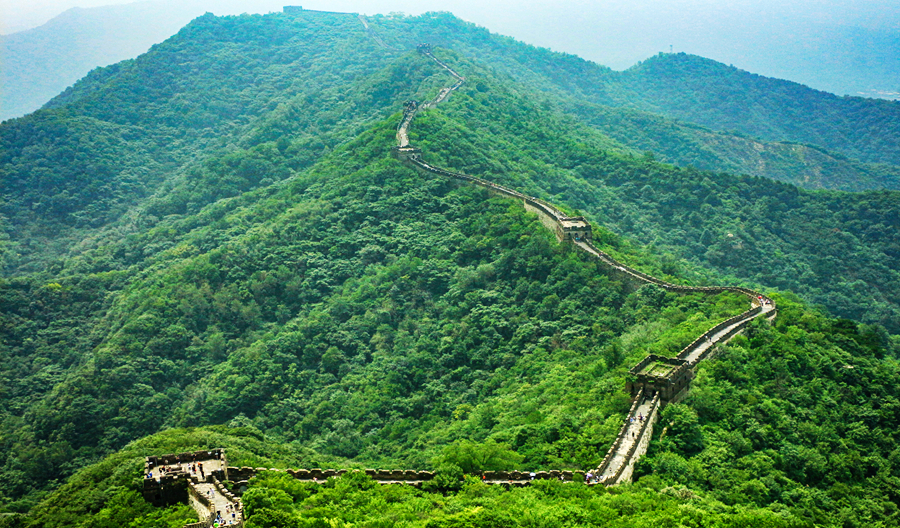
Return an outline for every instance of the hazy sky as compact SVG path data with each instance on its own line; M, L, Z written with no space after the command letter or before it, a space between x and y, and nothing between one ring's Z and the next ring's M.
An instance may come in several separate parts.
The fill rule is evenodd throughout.
M251 12L265 12L290 4L316 9L360 12L370 14L397 11L414 14L435 10L450 11L462 18L529 43L579 55L618 69L623 69L659 51L687 51L752 70L754 54L761 38L783 39L788 35L813 38L825 28L843 26L872 29L884 32L900 33L900 0L520 0L300 0L294 1L184 0L217 14L231 13L238 4ZM113 0L0 0L3 33L35 27L71 7L89 7L130 2ZM787 46L796 47L796 41L785 41Z

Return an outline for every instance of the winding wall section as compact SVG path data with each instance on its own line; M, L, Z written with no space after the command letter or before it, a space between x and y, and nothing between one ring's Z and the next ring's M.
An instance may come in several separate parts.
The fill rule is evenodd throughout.
M571 240L576 247L602 262L614 272L638 284L654 284L668 291L681 293L698 292L713 294L725 292L740 293L748 298L750 307L747 311L721 322L700 336L673 358L666 358L650 355L631 369L627 387L634 399L632 407L616 439L602 462L590 476L598 482L611 485L630 480L633 472L635 462L646 452L659 411L665 403L677 401L686 395L697 364L712 354L718 344L725 342L739 332L752 320L760 316L775 317L776 309L772 300L758 292L746 288L725 286L697 287L673 284L654 277L619 262L593 245L590 224L582 217L571 217L547 202L495 183L476 177L433 166L423 160L419 149L410 145L408 131L415 116L419 111L435 106L444 100L464 83L466 79L433 55L430 45L423 44L418 47L418 51L435 62L457 80L452 86L443 88L435 99L424 105L411 101L407 103L397 132L398 146L394 148L395 157L422 171L484 187L494 193L521 200L527 210L537 213L543 224L555 232L560 240Z
M430 46L422 44L418 51L436 63L455 79L455 84L442 89L434 99L424 104L408 100L397 130L397 146L393 148L393 156L418 170L482 187L495 194L522 201L527 210L536 213L544 225L554 232L560 241L567 240L608 267L610 272L638 284L653 284L668 291L681 293L698 292L711 294L733 292L746 296L750 305L749 309L716 325L696 339L673 358L649 355L631 369L626 387L633 397L631 408L617 436L599 466L586 474L590 482L609 485L630 481L637 461L647 450L660 409L667 403L677 401L686 395L697 364L714 353L716 345L726 342L757 317L773 318L776 313L775 304L768 297L747 288L722 286L696 287L673 284L654 277L619 262L592 244L592 226L582 217L571 217L550 203L487 180L431 165L423 160L419 149L410 145L408 131L417 112L436 106L464 83L465 79L432 53ZM232 520L227 513L222 517L238 526L243 526L241 502L219 482L219 478L232 480L239 488L260 471L284 471L264 468L227 467L223 450L147 458L144 483L144 496L148 501L161 504L187 499L198 512L201 521L185 528L209 527L224 508L236 513ZM483 482L508 486L524 486L537 479L581 480L585 473L555 470L530 473L515 471L482 472ZM418 486L434 477L429 471L368 469L363 471L381 484L404 484ZM285 471L298 480L317 483L345 474L348 470L300 469ZM214 470L199 479L192 469L192 464L202 459ZM159 466L172 466L172 471L160 476ZM369 29L364 18L360 16L362 23Z

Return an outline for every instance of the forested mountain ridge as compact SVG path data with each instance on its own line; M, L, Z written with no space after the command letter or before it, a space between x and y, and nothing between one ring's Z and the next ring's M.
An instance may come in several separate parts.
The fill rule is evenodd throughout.
M151 204L167 214L123 237L109 231L38 273L22 274L3 283L3 372L3 495L25 499L12 507L22 511L36 502L52 480L159 428L224 423L283 446L278 465L299 459L334 463L428 465L446 446L465 438L508 444L528 467L594 464L615 432L627 398L620 390L626 365L649 350L667 355L737 307L732 297L672 296L649 287L633 292L555 241L515 204L410 171L386 157L400 113L356 125L358 133L324 153L308 146L309 137L341 127L296 124L298 107L282 107L243 132L231 150L211 153L204 169L177 180ZM815 273L864 274L859 282L889 299L879 316L890 325L897 193L812 193L766 180L676 168L637 156L496 74L476 58L445 50L441 56L469 77L464 89L416 122L415 139L436 161L581 209L604 226L597 235L606 250L655 274L698 283L723 282L714 265L757 283L773 278L801 286L839 288ZM889 490L896 488L896 461L877 446L895 441L896 343L878 326L826 319L786 297L783 323L756 327L728 353L733 368L711 369L697 417L684 407L671 407L672 433L644 469L655 474L626 501L680 482L708 495L694 513L708 519L726 510L779 523L824 522L844 507L867 511L851 520L895 521ZM57 526L81 515L85 524L106 522L110 515L140 509L127 488L134 454L129 464L108 481L110 464L80 472L65 495L51 495L22 522ZM414 53L400 52L384 68L398 104L407 94L432 93L445 81ZM284 176L225 198L208 189L254 158L271 162L265 173ZM275 16L213 20L230 37L286 20ZM310 515L337 516L329 496L303 491L277 508L322 507ZM819 254L820 262L803 278L763 264L765 258L800 266ZM659 501L646 511L678 511L693 491L668 490L678 499ZM167 443L150 440L141 449L204 444L188 431ZM706 268L658 252L660 247L704 260ZM813 415L808 402L822 394L841 394L840 406L829 397ZM549 489L541 504L552 504L568 492ZM788 505L787 519L775 520L776 503ZM612 232L656 243L644 248ZM209 441L241 444L226 433ZM354 50L337 49L333 53L349 61ZM475 489L459 501L491 493ZM367 490L341 490L345 499ZM836 262L851 250L856 261Z
M16 120L3 127L4 195L9 197L2 212L12 222L13 238L21 245L13 254L65 250L66 242L55 238L83 239L84 229L102 227L157 190L161 183L198 167L198 152L227 151L228 137L254 126L250 122L292 100L300 111L312 114L300 122L316 123L322 133L309 135L312 142L346 135L326 128L343 123L360 123L364 115L384 117L385 98L349 98L353 108L331 105L343 95L325 89L361 75L370 75L394 53L371 40L354 17L332 17L314 22L301 19L269 26L265 33L267 56L261 63L259 55L260 37L219 39L218 20L210 15L199 19L144 57L98 70L49 103L47 109L24 121ZM721 135L677 124L644 112L605 106L573 113L631 148L658 152L661 159L705 169L737 171L767 176L814 188L859 189L898 186L898 170L892 165L879 166L840 157L810 146L771 145L727 134ZM446 14L416 20L385 17L372 19L372 26L400 48L421 41L448 42L455 49L463 49L546 94L554 104L584 108L589 100L611 105L647 106L646 87L635 88L634 74L619 74L573 57L531 48L465 24ZM342 68L323 74L325 67L317 58L346 43L358 52L343 59ZM223 191L227 195L253 186L260 171L248 166ZM110 166L102 154L85 157L85 152L131 153L125 165ZM47 189L50 178L43 177L41 185L33 185L31 174L54 174L60 182ZM293 31L310 32L309 46L297 43ZM860 100L870 114L879 115L879 103ZM817 93L797 86L797 95L818 101ZM639 80L665 85L665 79L642 74ZM655 97L653 110L665 112L665 98ZM205 71L196 68L214 59L219 66ZM807 132L804 142L823 145L812 134ZM71 116L73 111L80 119L60 122L56 116ZM329 114L319 123L317 109L325 108ZM228 82L210 84L221 73ZM170 107L158 107L159 98L170 101ZM891 133L880 134L880 139L890 144ZM133 108L127 112L118 107L126 102ZM146 225L146 218L131 220Z
M737 130L746 134L770 140L785 140L818 145L826 149L868 162L899 164L900 149L894 139L900 128L900 102L840 96L815 90L793 82L759 76L700 57L680 53L676 54L660 54L624 71L624 82L632 91L627 100L644 108L720 130Z
M373 25L407 48L421 41L434 42L476 57L535 91L542 92L554 103L569 109L588 103L601 104L619 133L613 136L627 145L654 152L657 144L664 143L665 158L682 165L692 164L708 170L731 170L783 180L802 186L848 190L900 188L895 147L900 121L900 103L860 98L843 98L786 81L758 76L707 59L683 54L662 54L621 73L574 56L529 46L466 23L444 13L432 14L429 22L406 28L399 19L375 19ZM776 163L777 155L764 164L735 160L735 149L718 138L709 142L707 133L691 134L689 128L679 127L691 140L673 145L667 129L680 126L669 121L660 129L658 125L642 131L647 120L658 121L660 115L726 133L726 143L742 142L745 136L762 138L755 143L791 141L819 151L809 159L795 153L782 163ZM811 183L795 174L798 164L819 173ZM595 113L588 112L586 122L595 122ZM696 73L705 80L690 79L691 73ZM879 130L878 135L868 135L866 130ZM637 114L641 122L628 124ZM616 109L628 109L620 117ZM634 140L649 135L649 141ZM693 100L704 102L691 107ZM606 134L610 127L600 126Z
M269 168L262 158L238 167L202 164L209 152L219 156L237 144L252 144L290 130L304 130L310 147L331 148L369 119L386 116L387 104L411 95L390 92L400 71L375 73L396 53L371 40L352 16L325 17L319 20L281 20L265 29L267 59L260 61L260 37L219 39L221 19L210 16L200 18L146 57L98 70L27 119L11 121L0 129L6 200L3 207L12 241L7 262L15 268L34 269L30 261L63 253L74 241L92 238L111 226L114 237L129 229L150 227L162 215L195 210L216 196L194 199L172 189L186 178L214 183L217 196L228 196L287 175L264 172ZM587 88L617 84L617 73L572 57L534 49L465 24L448 15L440 14L417 19L375 18L371 22L396 48L423 40L446 40L529 84L529 90L542 89L549 101L625 144L620 149L657 152L660 159L701 168L760 174L815 188L859 189L895 186L897 167L862 163L804 145L771 144L676 123L645 112L594 105L585 101ZM330 66L317 58L346 43L358 52L341 58L341 68L325 73ZM176 207L134 207L155 194L166 204L173 192L184 197ZM361 89L348 97L336 86L350 79ZM309 45L296 43L293 31L311 33ZM212 81L219 74L240 66L240 74L226 75L227 83ZM311 163L316 148L296 149ZM600 81L573 86L572 82L583 77ZM204 61L217 61L218 67L203 70ZM372 75L368 87L359 77ZM246 20L248 32L257 22ZM585 98L572 99L572 90ZM172 103L160 108L160 99ZM131 110L117 108L127 102Z
M290 173L273 171L263 155L231 167L225 155L237 146L248 147L285 132L271 127L290 123L307 141L293 167L304 167L360 129L360 124L394 111L389 105L412 95L391 93L390 77L399 73L377 71L386 64L384 50L365 35L355 17L286 20L266 25L264 17L239 17L242 33L231 33L223 27L227 20L209 15L197 19L178 34L137 59L99 69L47 104L48 108L30 116L5 123L0 131L2 145L4 214L10 221L14 252L24 257L11 259L16 268L35 269L32 259L52 258L74 241L113 223L116 237L136 224L138 229L150 227L158 216L196 210L213 199L230 196L285 177ZM156 194L171 202L174 186L200 179L214 196L195 196L176 210L154 207ZM356 51L335 62L335 49L347 47ZM203 165L210 153L222 162ZM347 85L354 85L356 92L342 93Z
M642 110L593 104L580 101L561 105L565 110L577 116L580 120L625 145L641 152L650 152L659 160L682 166L691 166L705 170L762 176L810 189L827 189L855 191L883 188L896 190L900 169L895 165L863 162L814 145L785 141L766 141L737 132L714 130L684 121L685 117L675 120Z
M556 202L567 203L616 232L630 235L660 251L717 270L701 280L725 276L752 277L754 281L796 291L847 316L863 320L881 311L878 322L894 330L900 321L894 307L881 312L888 298L897 298L896 280L898 193L886 191L862 193L810 192L762 178L729 176L659 164L650 157L617 156L602 147L607 140L571 118L544 109L523 94L512 92L504 83L492 82L488 72L465 60L465 70L486 75L475 83L468 83L441 108L452 119L445 122L428 114L419 123L424 142L437 164L470 174L478 174L539 196L549 191ZM510 112L531 115L530 119L510 121ZM872 254L856 249L861 242L874 250ZM476 123L467 130L459 130L459 122ZM444 138L440 143L431 143L430 137ZM669 273L679 268L673 260ZM553 149L543 148L552 141Z

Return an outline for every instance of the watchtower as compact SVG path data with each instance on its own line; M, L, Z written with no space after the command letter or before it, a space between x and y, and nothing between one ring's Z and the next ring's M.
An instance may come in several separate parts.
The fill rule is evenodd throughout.
M560 232L559 234L562 239L569 239L579 241L592 241L592 229L590 224L583 216L577 217L567 217L559 220L558 224Z
M687 395L690 383L693 377L693 371L688 362L682 359L666 357L650 354L629 371L629 378L626 384L626 391L630 393L632 397L636 396L643 387L645 394L659 393L662 404L678 402Z
M391 148L391 155L396 159L404 162L408 160L421 154L421 149L414 147L410 146L400 147L396 146Z
M227 462L223 448L210 450L146 457L142 493L144 499L157 506L169 505L186 501L188 497L188 480L207 480L214 477L220 480L227 480ZM198 465L202 466L206 469L200 471L192 470Z

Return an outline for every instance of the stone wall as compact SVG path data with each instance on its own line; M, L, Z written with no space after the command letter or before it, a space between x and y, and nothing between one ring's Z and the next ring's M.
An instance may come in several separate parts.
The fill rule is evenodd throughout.
M652 411L644 421L644 426L641 430L640 437L628 456L628 463L623 466L617 474L614 480L613 484L617 484L631 481L636 463L647 451L652 435L655 423L658 419L659 410L661 407L661 402L658 397Z
M771 300L754 291L739 287L697 287L672 284L620 263L591 244L592 234L590 224L582 217L570 218L557 208L539 199L479 178L432 166L423 161L419 152L403 153L399 151L410 146L404 140L415 113L415 109L405 112L398 133L399 149L395 156L420 170L482 186L495 193L509 197L523 200L525 209L536 214L543 225L555 233L560 241L568 239L609 267L611 275L618 275L633 284L654 284L668 291L682 293L699 292L713 294L729 291L746 295L751 301L753 308L718 324L697 338L674 358L647 357L632 372L625 390L636 396L629 415L632 419L639 401L653 394L653 421L661 405L681 400L687 395L696 365L714 353L715 344L726 341L762 312L765 305L771 304ZM629 480L633 471L633 464L646 450L646 446L652 433L652 420L641 429L641 441L631 445L626 464L620 470L626 472ZM433 55L430 44L419 44L418 51L436 62L458 81L453 86L442 89L431 105L441 101L461 85L464 78ZM624 448L622 440L627 431L627 425L620 432L600 466L605 470L619 448ZM641 373L641 369L653 361L672 364L673 368L660 375ZM615 483L622 481L617 474Z
M693 342L686 347L678 354L677 358L688 358L697 347L704 342L712 339L715 334L730 326L735 325L732 329L717 341L719 342L726 341L742 330L749 322L762 312L762 306L755 306L755 307L718 324L700 336ZM691 366L694 367L701 361L709 356L713 351L712 346L701 355L695 358L691 362Z
M211 511L211 505L208 498L197 492L193 487L189 486L187 491L188 495L188 503L198 514L200 518L199 522L186 525L184 528L205 528L211 526L214 520ZM205 511L206 515L201 514Z
M157 456L150 456L145 458L144 476L142 488L142 494L145 500L155 505L170 505L188 500L188 481L192 477L179 469L175 469L163 475L159 472L159 468L165 466L213 460L221 461L226 470L211 470L206 473L208 478L228 479L226 458L224 448ZM151 478L146 477L151 472L157 476Z
M177 463L194 462L214 459L217 460L224 460L224 449L215 449L157 456L146 457L145 462L145 474L151 470L161 466L179 464Z
M604 457L604 459L595 471L598 475L607 470L615 454L622 444L627 433L627 427L622 427L616 438ZM637 408L644 395L643 389L642 391L641 389L633 399L632 404L627 416L630 417L634 416Z
M283 471L299 480L310 482L325 482L328 478L341 476L350 472L363 472L377 482L383 484L408 484L419 485L434 478L434 472L424 471L393 469L353 469L349 470L321 469L289 469L285 470L265 468L237 467L228 467L228 473L233 476L235 482L243 482L251 479L258 473L266 471ZM494 483L538 480L543 479L555 479L567 481L572 481L579 472L564 470L547 471L535 472L533 477L529 471L487 471L473 474L490 483Z
M409 154L407 149L413 147L396 147L393 151L396 158L406 161L418 169L429 173L463 181L480 186L495 194L522 200L526 210L537 214L543 225L554 233L558 240L573 239L576 235L580 240L590 241L592 237L592 229L589 223L582 217L568 217L561 211L541 200L524 194L495 183L472 176L432 166L421 160L419 151Z
M163 476L158 479L149 479L145 478L143 481L142 494L145 500L157 506L163 506L186 502L188 482L186 473L180 475L169 475Z
M325 14L336 15L350 15L357 16L358 13L325 11L319 10L305 9L301 6L283 6L283 13L287 14L296 15L307 13Z
M524 208L528 211L536 214L543 225L549 230L555 233L558 240L562 241L562 231L555 217L548 214L542 207L538 207L530 201L526 199L524 202Z
M678 358L671 358L650 354L629 371L629 378L626 382L626 391L635 398L640 392L647 394L659 394L663 404L677 402L685 397L694 373L690 366L685 360ZM642 373L643 369L653 363L660 363L670 365L673 369L664 376L656 376Z

